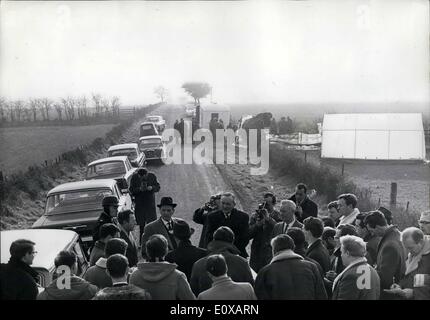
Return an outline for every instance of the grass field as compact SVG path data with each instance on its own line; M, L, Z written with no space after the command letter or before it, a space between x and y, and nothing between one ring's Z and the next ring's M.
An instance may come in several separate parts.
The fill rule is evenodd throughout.
M104 137L106 133L113 128L116 124L108 124L104 125L82 126L31 127L7 128L0 128L0 169L7 175L20 170L24 170L33 165L40 165L46 160L54 159L64 152L71 150L77 147L91 142L98 137Z

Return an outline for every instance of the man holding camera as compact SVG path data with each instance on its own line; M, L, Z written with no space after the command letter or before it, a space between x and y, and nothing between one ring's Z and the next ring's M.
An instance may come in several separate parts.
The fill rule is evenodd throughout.
M133 175L131 178L129 191L134 198L135 208L135 213L136 221L139 226L140 230L140 234L139 239L141 239L146 224L151 222L157 219L155 204L155 192L158 192L160 189L160 185L157 180L155 174L149 172L144 168L139 168Z
M270 215L267 209L267 202L263 202L258 208L255 213L253 213L250 219L249 228L249 238L253 240L251 246L250 266L257 274L259 270L265 266L270 263L272 256L272 248L270 242L274 227L276 222Z
M194 211L193 220L195 223L203 225L200 238L199 245L197 245L201 248L206 248L207 246L206 240L207 236L207 217L209 213L217 210L221 209L221 194L212 195L209 202L205 203L206 204L202 207Z

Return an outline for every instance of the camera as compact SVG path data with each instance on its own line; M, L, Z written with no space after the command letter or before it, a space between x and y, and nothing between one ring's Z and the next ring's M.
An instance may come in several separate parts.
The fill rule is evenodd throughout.
M258 209L256 210L258 217L259 220L264 219L265 216L267 212L266 207L266 202L262 202L264 203L259 204Z

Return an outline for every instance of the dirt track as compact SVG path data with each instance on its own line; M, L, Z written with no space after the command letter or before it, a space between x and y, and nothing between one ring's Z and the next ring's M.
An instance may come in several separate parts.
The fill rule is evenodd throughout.
M156 174L161 186L161 190L156 196L157 203L162 196L170 196L178 205L176 208L175 216L187 220L196 231L192 238L192 243L197 244L200 236L201 226L192 222L192 215L195 210L209 200L210 195L222 191L233 191L231 184L223 179L216 165L179 164L171 165L160 165L148 164L148 169ZM172 128L175 120L183 117L183 108L174 106L168 105L157 109L153 114L158 114L163 116L166 121L166 128ZM239 198L238 200L238 208L242 208Z

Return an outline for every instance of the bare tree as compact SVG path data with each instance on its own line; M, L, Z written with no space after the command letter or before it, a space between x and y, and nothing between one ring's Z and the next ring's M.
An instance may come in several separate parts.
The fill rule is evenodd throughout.
M24 121L30 122L32 118L32 113L30 107L27 107L25 105L23 109Z
M157 86L154 90L154 92L156 95L161 101L162 102L164 102L164 100L166 97L168 93L168 90L162 86Z
M46 120L50 121L49 115L49 111L50 111L52 107L52 103L53 103L50 99L46 98L42 98L44 99L41 99L41 104L43 105L44 113L45 111Z
M10 102L6 103L6 108L11 122L14 122L15 120L15 114L14 103L9 101Z
M6 120L5 116L6 112L6 99L4 97L0 97L0 122L4 122Z
M61 104L57 103L56 104L55 102L54 107L57 113L58 117L59 120L62 121L62 116L63 108Z
M94 102L95 112L96 116L100 115L101 111L101 100L102 98L100 94L94 94L93 92L92 96L93 104Z
M14 107L17 121L19 122L21 121L22 111L23 113L24 104L22 100L18 100L14 102Z
M119 97L115 96L111 98L111 105L112 115L115 117L119 117L120 100Z
M101 111L105 113L105 117L108 117L109 115L109 111L110 101L107 99L102 99L101 102L101 107L102 107Z
M39 103L37 99L30 99L29 102L29 108L32 114L34 123L36 120L37 122L37 113L38 103Z
M64 112L66 119L67 120L69 120L68 105L68 101L67 99L61 98L61 101Z
M89 117L88 116L87 99L84 95L79 101L80 101L81 111L81 115L85 118Z

